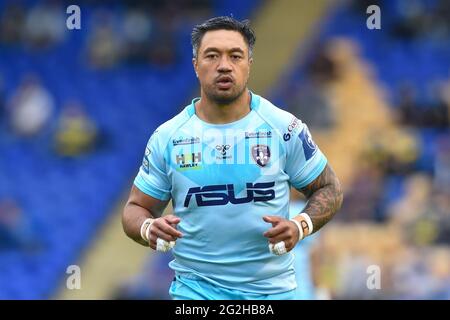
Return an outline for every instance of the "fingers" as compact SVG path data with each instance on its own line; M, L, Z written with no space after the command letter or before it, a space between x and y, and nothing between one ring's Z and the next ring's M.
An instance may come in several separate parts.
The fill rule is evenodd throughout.
M153 235L150 235L148 243L149 243L150 248L153 248L151 249L156 250L156 242L157 236Z
M269 238L272 237L273 237L283 232L284 230L283 226L281 225L280 227L279 223L282 221L281 217L275 216L263 216L263 220L268 223L271 223L273 227L274 228L271 228L263 234L264 236Z
M282 255L287 253L288 252L284 241L281 241L275 244L269 244L269 251L273 254L278 255Z
M169 222L169 224L177 224L182 220L178 217L173 215L168 215L164 217L165 220Z
M167 241L161 238L151 234L149 242L149 246L154 250L156 250L162 252L166 252L170 250L176 245L176 241Z
M265 222L272 223L273 227L267 231L263 233L264 237L268 238L269 244L269 248L279 245L282 241L285 246L287 252L291 251L295 246L298 241L298 232L295 225L291 222L287 220L277 216L264 216L263 219Z
M278 225L270 229L264 233L263 234L265 237L270 238L274 237L282 233L287 231L289 229L287 225L283 224L278 224Z
M167 252L169 251L175 246L176 242L174 241L168 242L160 238L157 238L156 241L156 250L162 252Z
M282 219L281 217L277 216L263 216L263 220L268 223L271 223L273 225L279 223Z
M167 241L174 241L178 238L182 237L184 235L174 227L180 222L180 218L173 216L167 216L158 219L152 224L152 228L149 232L155 234L159 237Z
M280 240L275 242L269 242L269 244L275 246L281 242L284 242L285 247L287 252L291 251L295 246L295 242L292 239L286 238L284 240Z
M183 236L181 232L176 229L176 225L182 220L180 218L173 215L169 215L156 219L150 227L149 234L148 233L149 239L148 243L151 249L165 252L171 249L174 245L177 239ZM162 245L164 241L167 244L171 246L162 250ZM160 242L158 246L158 241Z
M174 236L168 232L160 229L156 226L152 226L150 231L150 235L153 236L153 234L156 238L160 238L164 240L169 242L172 241L177 241L175 240L179 237ZM172 227L168 227L164 229L168 230L167 229L167 228L171 228L174 229Z
M164 235L168 236L169 238L170 236L169 241L174 241L178 238L180 238L183 236L182 233L170 225L166 223L162 223L160 224L153 225L151 226L155 228L155 232L157 232L162 235L161 238L164 238ZM163 239L166 240L168 239Z
M291 240L291 236L286 232L284 232L274 237L268 238L269 243L275 244L281 241L285 241L286 242Z

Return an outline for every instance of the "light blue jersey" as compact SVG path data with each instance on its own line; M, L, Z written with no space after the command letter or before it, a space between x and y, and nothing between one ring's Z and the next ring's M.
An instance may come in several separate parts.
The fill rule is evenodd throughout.
M134 183L142 192L161 200L173 199L174 214L182 220L176 227L185 235L177 241L173 250L174 260L169 264L176 274L185 278L200 279L225 288L261 294L273 294L294 290L296 286L293 255L289 253L281 256L274 255L269 252L267 239L262 234L273 226L263 221L262 216L273 215L289 218L289 193L291 185L298 189L303 188L315 179L325 168L327 160L313 141L306 125L289 113L278 108L262 97L251 93L251 110L243 119L227 124L209 124L196 117L194 104L199 98L194 99L182 112L159 127L149 139L142 165Z

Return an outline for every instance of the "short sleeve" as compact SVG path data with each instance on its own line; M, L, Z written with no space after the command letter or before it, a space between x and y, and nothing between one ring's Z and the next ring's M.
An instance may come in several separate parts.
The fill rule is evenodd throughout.
M288 136L289 138L286 142L287 149L286 172L289 176L289 181L296 189L300 189L306 186L317 178L323 171L327 163L327 159L313 140L307 125L299 120L297 120L299 124L296 129Z
M144 155L142 164L134 181L134 185L140 190L146 194L160 200L166 200L170 199L171 184L167 175L164 155L165 147L161 140L161 134L157 129L150 138L147 144Z

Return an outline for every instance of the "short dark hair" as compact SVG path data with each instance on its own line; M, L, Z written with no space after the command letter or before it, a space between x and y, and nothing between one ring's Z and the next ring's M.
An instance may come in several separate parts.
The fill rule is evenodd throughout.
M193 50L193 55L195 59L197 56L198 49L200 46L201 41L204 35L207 31L218 30L230 30L239 32L245 40L249 48L249 56L252 56L253 47L255 43L256 39L254 31L250 27L250 20L244 20L240 21L228 16L218 16L220 17L215 17L195 26L191 34L191 42Z

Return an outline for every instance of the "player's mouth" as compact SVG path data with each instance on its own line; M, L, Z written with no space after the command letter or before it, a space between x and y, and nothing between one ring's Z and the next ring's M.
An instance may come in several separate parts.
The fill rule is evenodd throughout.
M216 80L216 84L219 89L225 90L229 89L233 85L233 81L232 77L228 76L221 76Z

